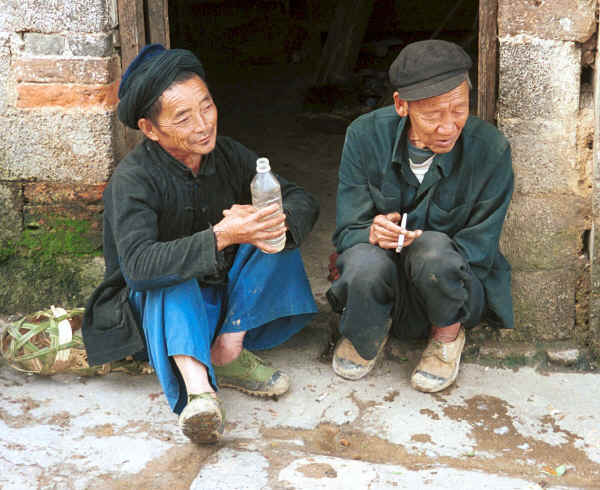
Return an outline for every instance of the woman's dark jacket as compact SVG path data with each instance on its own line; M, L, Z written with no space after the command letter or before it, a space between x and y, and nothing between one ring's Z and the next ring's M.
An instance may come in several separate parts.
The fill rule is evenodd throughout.
M223 219L223 211L235 204L251 204L250 183L255 174L257 155L239 143L227 137L218 137L214 151L204 157L198 175L194 176L190 169L174 158L155 142L146 139L124 158L115 171L104 193L104 253L106 265L105 279L91 297L86 309L83 331L90 366L120 359L145 349L144 338L128 302L129 289L139 291L170 286L194 278L203 286L225 283L238 246L232 246L218 252L212 226ZM319 209L316 199L300 187L278 176L282 188L283 204L288 229L286 248L296 248L311 230L318 216Z

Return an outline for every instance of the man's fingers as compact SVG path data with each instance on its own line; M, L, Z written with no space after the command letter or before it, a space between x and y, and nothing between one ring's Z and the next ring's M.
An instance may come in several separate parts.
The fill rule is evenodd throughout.
M386 231L386 232L398 235L399 234L401 230L400 226L389 220L385 219L376 223L376 227L377 226L381 229Z
M386 218L394 223L399 223L401 220L401 214L397 212L393 212L386 215Z

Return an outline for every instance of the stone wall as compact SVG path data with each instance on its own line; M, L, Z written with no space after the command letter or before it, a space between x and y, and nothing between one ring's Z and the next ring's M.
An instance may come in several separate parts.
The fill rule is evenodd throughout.
M580 289L585 287L589 253L587 241L592 222L591 149L594 129L591 88L583 74L582 47L596 32L596 0L499 0L498 30L499 34L499 74L498 125L511 142L516 180L514 197L508 215L501 243L502 249L513 266L513 295L515 304L516 330L504 335L516 339L539 340L577 339L584 320L576 321L577 302L582 301Z
M113 45L116 23L115 0L5 0L0 11L0 131L3 136L0 140L0 247L19 240L23 231L32 228L38 229L58 218L88 223L93 242L101 236L101 192L119 155L115 149L122 138L115 114L120 62ZM8 296L0 294L0 312L12 309ZM0 274L11 267L5 263L1 263ZM10 278L2 278L2 284L10 283Z

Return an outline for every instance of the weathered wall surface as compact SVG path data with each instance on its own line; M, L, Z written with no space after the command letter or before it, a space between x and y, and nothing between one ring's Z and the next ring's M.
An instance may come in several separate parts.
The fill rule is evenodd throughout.
M10 283L15 269L6 261L15 242L20 240L23 231L32 228L41 233L49 231L43 227L58 219L68 219L74 231L85 228L91 242L97 242L100 236L100 198L102 190L115 162L115 148L121 130L115 116L120 62L113 45L113 33L116 23L113 0L5 0L0 11L0 132L3 136L0 140L0 249L0 281L4 284ZM41 289L53 287L61 278L49 276L47 285L31 284L30 288L43 296ZM0 297L0 311L12 310L17 298Z
M596 0L499 0L499 76L498 125L511 142L516 179L515 192L505 226L501 246L513 266L513 294L515 302L516 331L503 334L510 338L540 340L579 339L578 329L587 328L580 321L576 323L576 299L585 283L586 266L589 259L586 242L592 222L591 145L594 136L591 92L582 75L582 46L596 31Z

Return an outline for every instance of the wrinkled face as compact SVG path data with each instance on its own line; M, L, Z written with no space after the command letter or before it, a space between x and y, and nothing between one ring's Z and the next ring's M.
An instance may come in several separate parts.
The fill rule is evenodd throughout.
M214 149L216 143L217 129L217 110L211 95L205 82L197 75L187 80L171 86L160 97L161 109L155 123L150 123L150 128L148 132L144 131L147 137L159 143L162 147L176 158L182 161L195 156L200 157L209 153Z
M400 116L409 116L410 126L408 136L412 144L420 148L428 148L435 153L449 153L453 148L460 135L469 115L469 87L466 80L456 88L442 95L416 101L409 102L401 100L394 94L396 110Z

